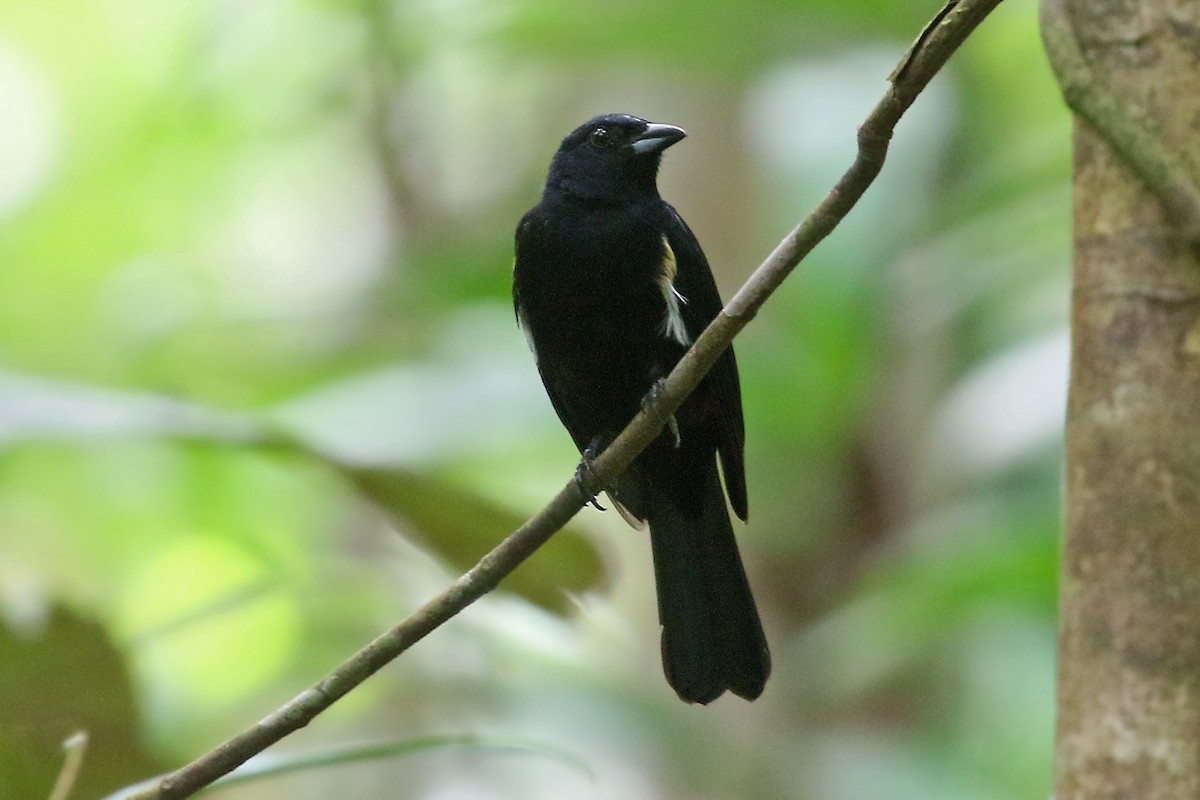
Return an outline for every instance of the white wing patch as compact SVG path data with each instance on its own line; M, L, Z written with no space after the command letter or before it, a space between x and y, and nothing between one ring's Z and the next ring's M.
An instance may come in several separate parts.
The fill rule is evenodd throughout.
M691 346L692 340L688 333L682 314L681 305L686 305L687 299L673 286L678 267L675 254L665 234L661 240L664 248L663 261L663 271L659 278L659 286L666 304L667 312L660 330L663 335L686 347Z
M538 362L538 356L534 341L529 326L524 308L518 302L517 307L517 313L518 325L522 332L536 363Z

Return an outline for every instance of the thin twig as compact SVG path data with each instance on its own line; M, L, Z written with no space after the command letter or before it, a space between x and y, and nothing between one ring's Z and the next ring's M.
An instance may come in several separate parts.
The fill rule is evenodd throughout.
M78 731L66 739L63 743L63 748L65 755L63 764L48 800L67 800L74 788L87 749L89 738L87 733L83 731Z
M654 438L727 347L789 273L847 214L880 172L896 122L963 41L1002 0L951 0L922 35L919 45L906 55L895 81L858 131L858 154L852 165L817 208L787 235L702 334L661 386L657 402L648 404L591 466L601 485L611 485ZM303 727L342 696L488 591L561 528L588 500L574 479L558 492L550 503L447 589L388 632L380 636L318 683L249 729L178 770L137 791L115 796L131 800L167 800L187 797L287 735Z
M1168 213L1169 218L1189 241L1200 244L1200 188L1186 163L1159 139L1147 126L1148 117L1127 100L1118 98L1096 78L1078 40L1067 0L1041 0L1040 18L1043 41L1049 60L1059 82L1065 103L1083 120L1133 169L1145 186L1157 196Z

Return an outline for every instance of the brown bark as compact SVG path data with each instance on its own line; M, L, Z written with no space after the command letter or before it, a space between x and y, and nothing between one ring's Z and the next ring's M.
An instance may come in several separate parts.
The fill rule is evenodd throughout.
M1078 121L1075 128L1073 350L1066 439L1066 533L1062 567L1055 800L1176 800L1200 797L1200 267L1199 248L1151 178L1116 153L1104 118L1092 118L1093 124ZM1200 4L1193 0L1071 0L1065 9L1092 79L1118 100L1127 116L1156 139L1193 184L1200 165ZM1056 43L1047 30L1047 45L1054 60Z

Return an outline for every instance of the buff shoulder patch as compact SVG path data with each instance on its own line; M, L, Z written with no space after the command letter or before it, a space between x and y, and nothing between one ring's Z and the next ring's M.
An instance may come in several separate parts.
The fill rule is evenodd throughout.
M682 314L682 306L688 301L677 289L674 284L678 269L676 256L665 234L662 238L663 250L662 271L659 277L659 285L666 307L666 313L660 331L662 335L673 340L686 347L691 345L692 340L688 333Z

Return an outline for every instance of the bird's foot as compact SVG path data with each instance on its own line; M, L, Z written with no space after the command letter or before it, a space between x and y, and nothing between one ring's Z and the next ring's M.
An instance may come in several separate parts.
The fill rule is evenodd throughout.
M598 438L592 442L583 452L581 460L576 470L574 479L581 492L587 498L587 504L601 511L607 511L596 499L599 493L603 491L603 487L592 466L594 459L603 449Z
M641 402L642 408L649 414L661 416L661 399L665 384L665 379L659 378L654 381ZM681 436L679 426L674 414L667 415L666 426L673 436L675 449L681 447Z

